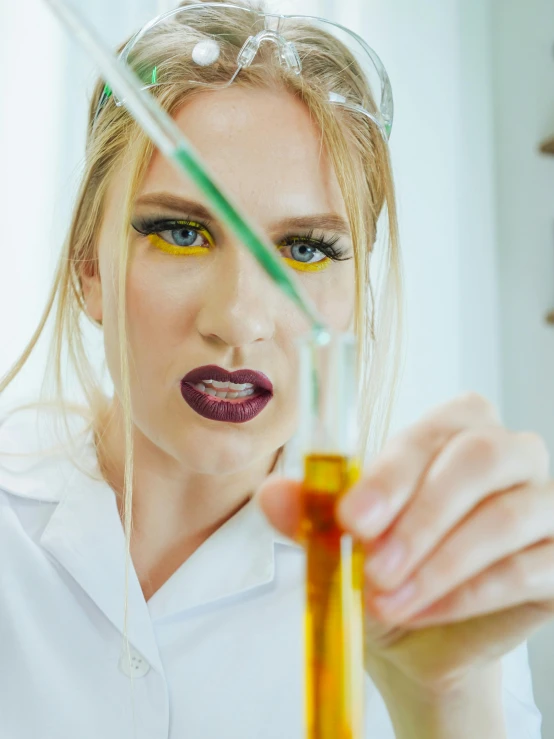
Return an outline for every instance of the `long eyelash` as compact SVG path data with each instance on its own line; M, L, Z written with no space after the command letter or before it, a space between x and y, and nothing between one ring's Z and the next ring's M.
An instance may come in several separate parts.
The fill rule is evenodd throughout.
M328 257L334 261L346 261L353 258L343 250L335 247L340 239L337 235L327 239L323 237L313 237L314 229L310 229L304 236L297 233L285 235L279 242L280 247L302 243L314 246ZM132 223L132 227L138 232L145 236L188 225L210 232L211 222L205 222L198 221L193 218L171 219L160 216L138 218Z
M281 246L286 246L301 243L316 247L329 258L335 261L346 261L353 258L342 249L334 247L341 238L338 236L334 236L327 239L323 237L313 237L314 229L312 229L304 235L294 234L285 235L279 242Z
M202 222L193 218L171 219L155 216L149 217L138 218L131 223L132 227L138 232L145 236L169 230L175 230L180 227L191 225L199 230L205 230L210 232L210 223Z

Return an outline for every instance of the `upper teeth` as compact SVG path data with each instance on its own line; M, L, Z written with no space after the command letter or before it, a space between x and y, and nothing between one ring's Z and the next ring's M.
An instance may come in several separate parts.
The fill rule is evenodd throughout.
M200 391L216 397L232 399L248 396L254 394L254 385L251 383L243 383L221 382L210 379L207 379L193 386Z
M220 382L213 380L209 379L201 381L205 385L213 385L213 387L220 389L229 389L233 391L241 391L247 388L252 388L255 386L250 383L246 383L238 384L230 382Z

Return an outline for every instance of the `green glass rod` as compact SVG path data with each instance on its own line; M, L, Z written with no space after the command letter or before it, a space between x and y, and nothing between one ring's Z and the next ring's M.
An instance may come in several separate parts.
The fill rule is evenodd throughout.
M55 14L97 64L110 87L118 96L130 113L160 151L179 171L189 177L205 196L214 211L250 252L280 290L292 300L307 317L316 340L324 345L330 340L328 328L302 287L277 255L275 248L247 219L218 184L197 152L172 119L148 91L142 89L142 82L129 66L120 62L78 12L63 0L44 0Z

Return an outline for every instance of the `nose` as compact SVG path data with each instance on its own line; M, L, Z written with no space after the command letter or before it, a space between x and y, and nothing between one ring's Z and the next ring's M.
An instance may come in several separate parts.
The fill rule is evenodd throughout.
M232 347L239 347L256 342L270 339L275 333L276 301L275 290L255 260L242 245L233 243L224 248L219 255L217 266L213 273L207 286L197 318L197 328L200 334L206 338L218 341Z

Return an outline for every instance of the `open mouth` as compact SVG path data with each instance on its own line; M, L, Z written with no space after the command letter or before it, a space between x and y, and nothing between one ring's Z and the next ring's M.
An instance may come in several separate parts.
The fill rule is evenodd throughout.
M258 387L250 383L242 383L220 382L213 380L206 383L201 382L193 385L199 392L202 392L209 396L219 400L225 400L229 402L239 402L248 397L251 397L257 393L264 392Z
M265 408L273 396L273 386L265 374L248 369L230 372L214 365L206 365L190 372L181 380L181 394L190 407L203 417L224 422L241 423L251 420Z

